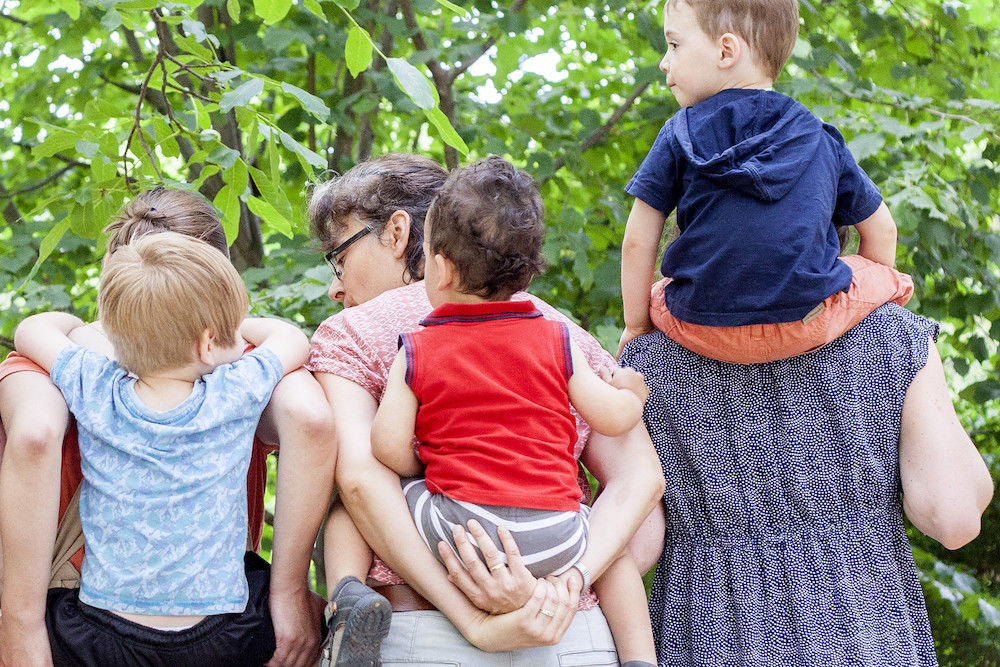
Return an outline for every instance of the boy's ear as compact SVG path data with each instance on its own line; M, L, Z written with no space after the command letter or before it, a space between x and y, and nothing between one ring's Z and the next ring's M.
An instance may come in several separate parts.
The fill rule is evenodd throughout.
M412 222L409 213L403 210L397 210L393 212L388 221L383 235L383 239L388 242L393 251L394 257L398 259L404 256L409 242L410 228Z
M453 288L457 288L457 275L454 263L442 254L438 253L433 255L432 260L435 264L437 270L438 284L435 286L438 291L442 291Z
M745 45L743 41L733 33L726 32L718 39L719 59L718 64L721 69L728 69L736 65L739 61L745 50Z
M215 336L213 332L206 328L202 333L196 344L196 357L202 364L211 365L213 360L212 356L215 344Z

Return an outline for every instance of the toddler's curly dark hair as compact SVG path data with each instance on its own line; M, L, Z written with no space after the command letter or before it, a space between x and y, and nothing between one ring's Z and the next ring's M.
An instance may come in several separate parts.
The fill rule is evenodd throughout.
M474 164L454 170L448 177L432 202L427 214L429 229L428 244L431 254L442 254L454 264L459 275L459 291L495 301L508 299L513 293L527 288L533 277L546 269L541 250L544 233L544 208L537 187L529 175L498 156L490 156Z

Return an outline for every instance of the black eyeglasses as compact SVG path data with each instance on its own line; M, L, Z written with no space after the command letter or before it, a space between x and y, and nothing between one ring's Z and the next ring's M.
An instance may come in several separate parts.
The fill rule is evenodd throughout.
M365 227L358 232L330 251L324 254L324 259L339 280L342 276L341 261L341 255L354 243L373 231L373 228Z

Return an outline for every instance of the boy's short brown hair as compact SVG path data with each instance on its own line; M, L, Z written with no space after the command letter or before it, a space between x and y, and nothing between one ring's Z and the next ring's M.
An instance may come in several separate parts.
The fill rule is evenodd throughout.
M205 241L229 257L229 249L224 229L212 204L198 193L180 190L172 190L159 187L141 193L123 207L117 218L102 231L108 235L107 250L109 254L140 237L153 232L172 231Z
M426 217L429 228L428 246L432 254L442 254L455 265L460 282L459 291L492 300L503 300L528 286L534 276L544 270L541 248L544 235L544 207L535 183L529 175L500 157L490 156L472 165L457 169L450 174L431 204Z
M181 367L193 361L194 347L205 330L211 331L220 345L229 346L235 344L237 331L248 310L248 299L245 287L235 268L228 259L207 243L175 232L163 232L143 236L130 244L122 246L107 257L102 273L98 300L100 320L114 348L118 361L126 370L140 377L151 372Z
M767 75L773 80L777 78L792 52L797 38L799 27L798 0L666 0L666 8L684 1L693 9L702 30L712 38L716 38L727 32L733 33L746 41Z

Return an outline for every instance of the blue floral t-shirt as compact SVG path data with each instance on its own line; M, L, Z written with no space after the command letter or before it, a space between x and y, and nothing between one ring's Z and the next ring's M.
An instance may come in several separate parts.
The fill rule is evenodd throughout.
M161 412L145 406L134 392L135 377L104 356L75 345L67 347L56 360L51 375L77 420L83 477L79 509L87 545L81 574L80 600L97 608L131 613L169 615L201 615L242 612L247 604L248 590L243 565L247 525L246 476L257 422L283 372L281 363L271 350L257 349L197 380L190 396L174 408Z

